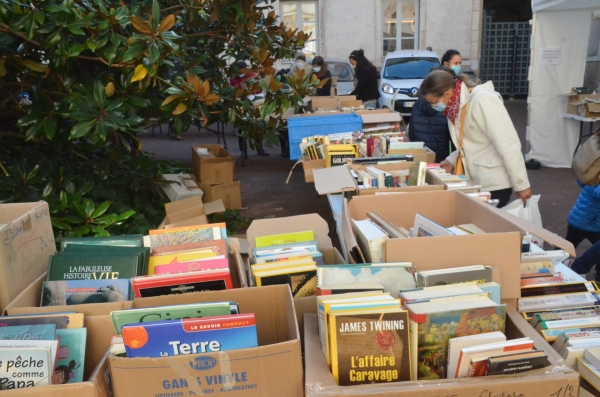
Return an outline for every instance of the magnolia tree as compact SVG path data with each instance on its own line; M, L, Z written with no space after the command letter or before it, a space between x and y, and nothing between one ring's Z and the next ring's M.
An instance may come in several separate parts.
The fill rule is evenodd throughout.
M290 77L285 86L275 74L274 64L278 59L292 58L309 37L304 33L289 29L279 20L269 0L156 0L152 1L94 0L32 0L26 1L0 0L0 140L0 166L6 178L0 178L0 200L9 201L40 199L56 200L54 224L72 233L75 224L79 234L101 233L91 227L107 229L96 221L107 209L95 202L111 196L101 187L117 175L144 174L128 183L129 193L154 178L157 170L146 164L141 168L137 160L123 160L122 156L142 156L136 134L148 123L170 123L175 133L180 134L193 124L207 126L217 121L222 121L241 129L245 136L256 139L273 138L282 124L281 115L289 107L298 105L319 83L301 74ZM232 77L253 72L257 77L235 87L229 85ZM125 219L116 215L107 221L110 226ZM122 203L121 211L137 207L128 203ZM86 221L68 218L74 212ZM264 93L260 102L253 96L258 92ZM134 161L125 168L123 161ZM87 171L86 182L80 176Z

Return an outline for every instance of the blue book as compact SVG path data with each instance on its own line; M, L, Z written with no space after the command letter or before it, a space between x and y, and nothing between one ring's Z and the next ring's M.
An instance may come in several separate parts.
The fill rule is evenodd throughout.
M222 351L258 347L255 318L254 314L236 314L238 315L221 316L143 323L124 325L122 329L123 342L125 346L127 357L159 357Z
M74 328L72 329L60 329L55 332L60 337L60 344L57 357L56 366L54 373L54 384L59 384L83 382L84 372L84 366L87 332L87 328Z
M44 281L42 289L42 295L41 306L57 306L111 302L117 302L130 300L131 292L130 279L102 279L100 280L68 280Z
M38 324L36 325L16 325L0 327L0 340L54 340L56 333L56 324Z

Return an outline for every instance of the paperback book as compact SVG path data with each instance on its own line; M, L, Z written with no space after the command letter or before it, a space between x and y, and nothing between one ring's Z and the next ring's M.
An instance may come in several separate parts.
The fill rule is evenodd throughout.
M84 280L44 281L42 289L42 297L41 306L58 306L82 304L110 302L118 302L130 300L130 279L110 279L108 280Z
M30 347L8 348L0 347L0 390L20 389L51 384L52 368L51 350L49 348L35 347ZM20 365L15 364L19 361ZM26 367L22 364L26 363Z
M83 382L84 374L85 351L86 347L87 331L86 327L76 329L61 329L57 330L57 334L60 338L60 345L58 351L58 355L54 372L54 384L59 384Z
M135 297L137 298L186 293L190 292L215 291L229 289L233 288L231 277L228 269L221 269L219 270L211 270L171 274L166 274L133 278L131 282Z
M32 325L10 326L0 327L0 340L54 340L56 333L56 324L41 324L39 325Z
M84 313L79 313L72 312L68 313L50 313L26 315L0 316L0 327L25 325L46 324L56 324L56 329L73 328L79 328L83 327L84 321Z

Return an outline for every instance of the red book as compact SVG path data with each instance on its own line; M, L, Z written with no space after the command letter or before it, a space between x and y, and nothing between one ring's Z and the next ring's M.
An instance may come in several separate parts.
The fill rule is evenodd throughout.
M219 269L215 270L211 270L147 276L136 277L132 279L132 285L134 292L136 298L166 295L187 293L192 292L210 291L232 289L233 287L230 273L228 269Z

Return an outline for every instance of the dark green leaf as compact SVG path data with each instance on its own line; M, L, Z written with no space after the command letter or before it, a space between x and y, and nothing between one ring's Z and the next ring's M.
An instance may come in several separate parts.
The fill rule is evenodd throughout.
M74 205L76 209L80 216L85 219L87 216L86 217L86 212L84 208L84 206L79 203L75 202Z
M152 11L152 24L153 30L156 30L160 21L160 6L157 0L153 0Z
M71 129L70 134L70 139L74 139L84 137L90 132L96 121L97 120L93 120L91 121L81 122L77 124Z
M65 191L61 191L60 196L60 203L64 206L66 207L68 204L68 197L66 192Z
M84 209L86 216L86 218L91 218L91 216L93 213L95 209L93 201L89 199L86 199L84 203Z
M95 81L94 82L94 88L93 90L94 98L98 104L104 104L106 100L105 86L104 85L101 81L97 80Z
M51 183L48 183L44 188L42 195L44 197L48 197L51 193L53 189L53 187Z
M44 131L48 139L52 140L54 137L56 133L57 129L57 123L56 119L52 117L49 117L44 120L43 125Z
M85 35L85 32L81 29L82 28L78 25L70 24L72 25L67 26L67 28L72 34L79 35Z
M105 213L108 208L110 207L111 203L110 201L105 201L98 206L93 213L92 212L91 218L95 218L94 219L100 216Z
M65 189L68 194L74 194L75 190L75 187L72 181L68 180L66 180L65 183Z
M53 217L51 217L51 224L55 227L61 230L71 231L71 225L63 220Z
M157 43L151 43L148 49L149 51L150 58L152 62L152 63L156 63L160 55L158 47L156 44Z
M42 11L38 10L37 9L34 13L34 18L37 22L40 25L44 23L45 15Z
M127 211L117 216L116 220L117 222L121 222L127 219L135 214L136 212L132 210L128 211Z

